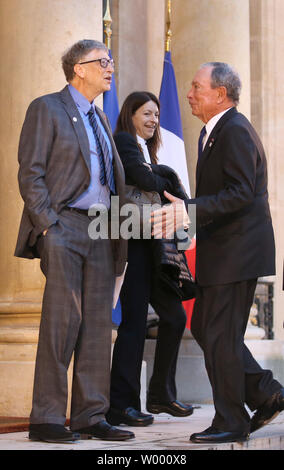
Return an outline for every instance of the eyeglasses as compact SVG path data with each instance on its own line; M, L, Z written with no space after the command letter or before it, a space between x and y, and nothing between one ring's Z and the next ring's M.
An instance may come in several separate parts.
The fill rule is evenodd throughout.
M107 68L110 64L113 69L115 66L115 64L113 59L102 58L100 59L91 60L78 63L81 64L79 65L95 62L100 62L100 66L103 68Z

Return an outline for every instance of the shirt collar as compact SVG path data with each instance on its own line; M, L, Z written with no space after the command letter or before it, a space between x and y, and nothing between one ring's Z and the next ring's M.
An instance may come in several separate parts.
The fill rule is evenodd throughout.
M227 109L226 110L219 113L212 117L207 123L205 127L206 127L206 133L207 137L208 137L219 120L225 113L231 109L231 107Z
M149 152L147 145L147 142L141 137L137 134L136 135L138 144L141 146L146 162L151 163L151 160Z
M90 109L90 105L94 107L94 100L91 104L87 99L87 98L80 93L75 87L70 84L68 84L68 86L70 93L78 108L86 115L87 115Z
M136 133L137 140L139 144L143 147L147 146L146 145L146 143L145 139L144 139L137 134Z

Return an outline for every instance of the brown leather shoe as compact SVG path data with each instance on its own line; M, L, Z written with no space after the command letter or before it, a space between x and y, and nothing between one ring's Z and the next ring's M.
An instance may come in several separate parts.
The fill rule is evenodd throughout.
M261 407L259 407L251 419L250 433L259 429L273 420L280 412L284 410L284 388L281 388L278 392L274 393Z

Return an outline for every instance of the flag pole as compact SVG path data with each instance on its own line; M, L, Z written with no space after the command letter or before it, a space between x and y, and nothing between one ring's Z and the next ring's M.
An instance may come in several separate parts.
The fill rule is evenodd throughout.
M115 77L113 73L111 85L111 89L104 92L103 104L103 108L110 122L113 133L117 125L116 124L119 113L119 107L116 89ZM109 58L112 59L111 45L112 27L111 27L113 22L110 11L110 1L108 0L105 5L105 10L103 18L103 24L105 36L104 37L104 43L108 51Z
M113 76L110 90L104 91L103 102L103 109L110 122L111 128L114 133L115 127L116 129L116 124L119 113L119 107L114 76ZM104 43L107 48L110 59L112 58L111 49L112 23L112 19L110 11L110 4L109 0L107 0L104 14L103 18L104 34ZM122 317L120 299L118 297L116 306L112 310L112 322L118 326L121 322Z
M170 52L171 50L171 39L172 35L171 26L171 0L167 0L167 8L166 25L167 27L165 45L165 52Z
M105 13L103 19L104 28L105 38L105 44L109 51L111 48L111 42L112 30L111 28L112 20L110 12L110 9L109 0L107 0Z

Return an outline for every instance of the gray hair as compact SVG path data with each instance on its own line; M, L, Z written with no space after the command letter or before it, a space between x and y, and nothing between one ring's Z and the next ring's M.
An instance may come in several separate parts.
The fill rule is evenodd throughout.
M93 40L84 39L79 41L69 48L63 55L61 59L64 72L67 81L70 82L74 78L75 74L74 69L74 65L80 61L90 52L95 49L100 50L100 49L108 51L106 45L99 41Z
M209 62L202 65L201 68L208 67L208 66L213 67L211 74L211 87L216 88L222 86L226 87L228 98L236 105L239 103L240 93L242 85L239 75L231 66L225 63L219 62Z

